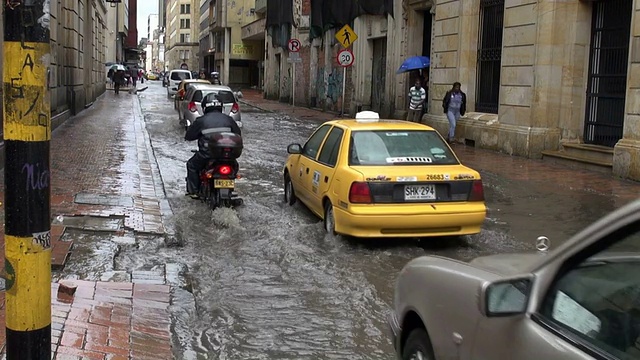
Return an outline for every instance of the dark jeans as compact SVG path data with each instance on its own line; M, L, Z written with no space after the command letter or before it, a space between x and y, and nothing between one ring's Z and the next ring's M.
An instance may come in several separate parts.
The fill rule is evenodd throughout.
M206 165L210 158L202 156L199 152L196 153L188 160L186 165L187 169L187 194L197 194L200 186L200 180L199 175Z
M120 85L121 86L119 81L115 81L117 82L114 82L114 88L115 94L118 94L120 89Z

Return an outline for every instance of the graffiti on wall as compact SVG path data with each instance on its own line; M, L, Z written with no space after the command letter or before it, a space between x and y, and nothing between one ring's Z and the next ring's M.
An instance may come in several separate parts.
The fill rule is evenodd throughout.
M326 73L324 67L318 67L317 72L315 90L316 88L316 96L318 100L317 106L327 108L331 108L338 103L341 98L342 92L343 74L342 69L331 69L332 72Z
M342 69L332 69L331 73L328 74L327 82L326 97L331 102L327 105L332 105L337 103L340 98L342 94L343 74Z
M318 100L317 106L321 107L324 105L325 91L325 80L324 67L318 67L317 71L316 82L316 94L317 102Z
M283 76L281 81L280 82L280 97L283 98L287 98L291 96L291 87L292 75L292 71L291 67L287 67L287 70Z

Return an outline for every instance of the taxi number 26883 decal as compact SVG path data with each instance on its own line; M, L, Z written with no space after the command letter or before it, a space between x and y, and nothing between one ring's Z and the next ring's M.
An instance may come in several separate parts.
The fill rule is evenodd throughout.
M427 180L449 180L450 177L449 174L427 174L426 177Z

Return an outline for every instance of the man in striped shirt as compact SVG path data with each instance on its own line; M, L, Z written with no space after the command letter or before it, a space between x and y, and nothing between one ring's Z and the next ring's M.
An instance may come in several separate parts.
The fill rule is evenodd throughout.
M409 108L408 112L407 121L416 122L421 122L421 118L422 111L426 97L426 92L424 88L422 88L420 79L415 81L415 86L409 90Z

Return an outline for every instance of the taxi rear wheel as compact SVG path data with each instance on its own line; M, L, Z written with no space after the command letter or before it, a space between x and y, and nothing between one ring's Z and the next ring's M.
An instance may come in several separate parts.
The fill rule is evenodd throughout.
M335 218L334 213L333 206L330 201L326 201L325 205L324 216L324 224L326 232L330 235L334 236L337 234L335 230Z
M291 206L295 204L297 199L295 193L289 174L285 174L284 177L284 201Z

